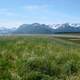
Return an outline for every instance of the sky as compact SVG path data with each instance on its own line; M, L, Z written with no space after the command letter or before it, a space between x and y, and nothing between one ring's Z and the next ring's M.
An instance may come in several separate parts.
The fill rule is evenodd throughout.
M29 24L39 22L37 23L48 24L67 23L65 22L72 23L80 23L80 0L0 0L0 28L1 26L12 27L17 27L22 24Z

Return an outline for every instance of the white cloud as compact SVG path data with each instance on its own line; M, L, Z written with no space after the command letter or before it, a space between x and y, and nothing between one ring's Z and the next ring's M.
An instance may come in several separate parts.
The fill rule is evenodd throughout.
M34 10L39 8L39 6L33 5L35 6L28 5L30 6L24 6L24 9L27 10Z
M8 21L4 20L6 21L0 21L0 27L9 27L10 28L15 27L19 27L19 25L21 25L25 22L23 21L18 21L20 20L16 21L17 20L12 21Z
M16 14L11 11L10 10L5 8L1 8L0 11L0 15L9 16L15 16Z
M42 10L43 9L44 10L48 8L48 5L27 5L22 7L24 8L22 9L30 11L38 10Z

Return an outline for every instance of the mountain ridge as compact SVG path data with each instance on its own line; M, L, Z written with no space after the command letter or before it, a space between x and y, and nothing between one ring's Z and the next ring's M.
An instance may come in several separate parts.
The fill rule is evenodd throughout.
M76 32L80 32L80 24L71 24L67 23L61 24L57 24L49 25L37 23L34 23L30 24L23 24L19 26L20 27L13 29L15 28L8 29L10 28L2 27L0 29L0 34L9 34L7 33L12 34L50 34L59 33L63 33L66 32L64 33L70 32L68 33L73 32L71 33Z

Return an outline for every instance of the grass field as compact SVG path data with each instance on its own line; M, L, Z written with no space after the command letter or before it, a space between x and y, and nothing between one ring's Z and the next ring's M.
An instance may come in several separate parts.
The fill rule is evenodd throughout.
M4 37L0 37L0 80L80 80L80 40L76 41L78 39L73 39L67 38L69 39L63 38L58 38L46 36L47 37L42 36L38 37L32 36L33 37L25 36L10 36L6 36Z

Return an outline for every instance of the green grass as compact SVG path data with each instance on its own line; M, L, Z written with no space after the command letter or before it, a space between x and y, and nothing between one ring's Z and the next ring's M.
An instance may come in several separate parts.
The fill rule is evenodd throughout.
M8 37L0 37L0 80L80 80L80 45L74 42L68 41L64 39L60 38L48 37L36 37L38 36L31 37L27 36L29 37L22 36L24 37L10 36Z
M80 44L80 38L75 38L71 37L73 38L67 37L59 37L57 38L62 39L68 41L75 43Z

